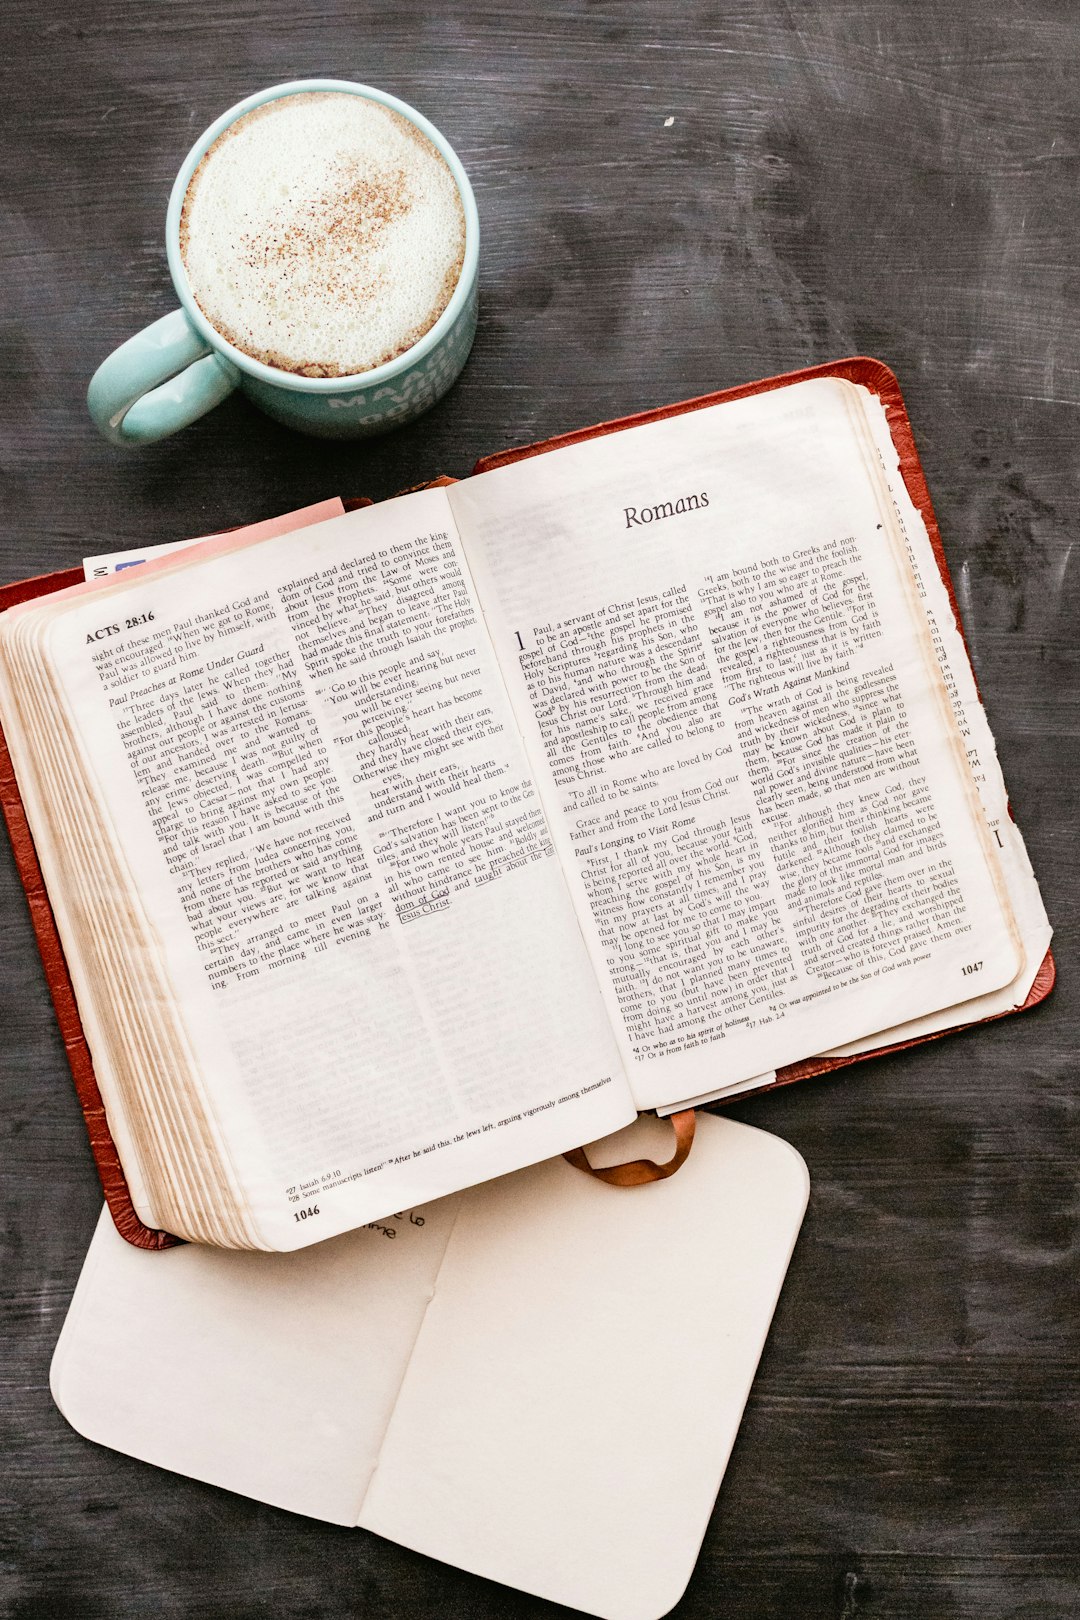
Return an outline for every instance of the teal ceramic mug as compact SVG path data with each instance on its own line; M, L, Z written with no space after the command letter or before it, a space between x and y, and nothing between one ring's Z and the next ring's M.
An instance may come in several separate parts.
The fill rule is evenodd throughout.
M171 275L181 307L153 323L114 351L97 370L88 389L88 407L96 426L115 445L142 445L158 441L195 421L239 388L265 413L287 426L325 438L352 438L378 433L410 420L434 404L456 379L470 351L476 327L479 223L473 191L458 157L440 132L416 110L385 92L349 81L310 79L276 85L244 99L223 114L201 136L184 161L172 189L166 217L166 248ZM462 198L466 225L464 262L452 297L438 320L414 345L386 364L347 377L307 377L276 369L240 351L212 326L192 296L180 252L180 217L191 176L207 149L238 117L274 98L310 91L339 91L366 97L402 115L426 135L449 166Z

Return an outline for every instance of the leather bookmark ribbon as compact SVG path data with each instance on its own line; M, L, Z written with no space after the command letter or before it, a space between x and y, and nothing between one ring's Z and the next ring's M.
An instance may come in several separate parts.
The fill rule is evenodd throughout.
M694 1139L696 1118L694 1109L687 1109L668 1116L675 1132L675 1151L670 1159L662 1163L647 1159L640 1159L602 1168L591 1165L583 1147L567 1151L563 1156L572 1166L609 1184L622 1187L637 1186L664 1179L674 1174L687 1159Z

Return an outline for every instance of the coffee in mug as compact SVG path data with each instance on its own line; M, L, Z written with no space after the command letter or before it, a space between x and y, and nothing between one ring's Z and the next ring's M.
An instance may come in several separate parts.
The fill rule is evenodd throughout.
M89 413L104 435L115 444L148 445L195 421L239 388L266 414L300 431L333 438L364 437L410 421L442 397L464 366L477 326L479 220L468 176L446 138L419 112L382 90L342 80L309 78L259 90L222 114L196 141L175 178L166 216L165 245L179 307L122 344L97 368L88 390Z
M381 103L334 90L287 95L261 104L232 123L205 152L188 185L180 217L180 251L192 296L213 327L238 349L268 367L306 377L349 377L385 364L410 348L433 326L449 302L463 266L466 218L457 182L437 148L415 124Z

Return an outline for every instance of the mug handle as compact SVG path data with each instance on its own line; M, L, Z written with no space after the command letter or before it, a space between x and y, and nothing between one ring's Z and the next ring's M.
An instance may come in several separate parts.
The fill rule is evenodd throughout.
M117 445L151 444L180 430L223 401L240 383L240 370L219 354L197 333L182 309L175 309L122 344L97 369L88 387L87 402L92 420L107 439Z

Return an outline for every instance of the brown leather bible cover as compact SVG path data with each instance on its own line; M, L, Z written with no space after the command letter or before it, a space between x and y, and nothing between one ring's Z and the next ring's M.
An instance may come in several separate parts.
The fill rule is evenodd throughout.
M105 1196L118 1231L126 1240L143 1249L163 1249L181 1240L146 1226L136 1215L108 1125L81 1022L68 969L4 738L0 731L0 804L10 833L19 875L24 887L46 975ZM856 357L755 382L667 407L630 416L482 458L473 470L477 473L594 437L815 377L838 376L867 387L883 401L908 492L923 517L959 625L960 617L931 502L897 380L886 365L871 358ZM16 604L82 582L82 568L73 568L0 587L0 612ZM936 1037L926 1036L852 1057L814 1057L778 1070L775 1087L832 1070ZM1048 952L1022 1009L1033 1007L1048 995L1055 981L1055 963ZM345 500L348 508L371 504L365 500Z

